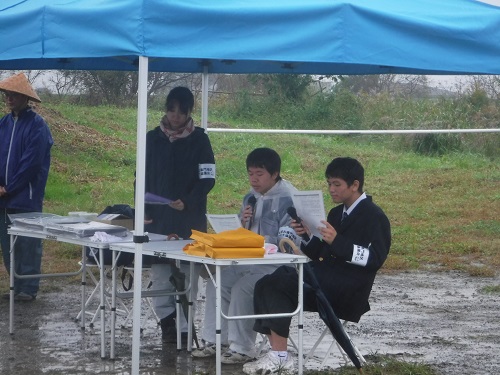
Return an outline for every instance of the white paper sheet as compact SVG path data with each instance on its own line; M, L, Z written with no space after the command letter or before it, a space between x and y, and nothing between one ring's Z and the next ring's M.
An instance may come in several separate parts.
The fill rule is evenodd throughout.
M145 195L145 203L148 204L161 204L166 205L171 203L172 201L171 199L156 195L152 193L148 192L146 192Z
M229 230L233 230L241 227L241 223L239 218L237 214L206 214L207 218L215 233L218 233Z
M326 220L323 195L322 191L318 190L313 191L299 191L293 192L292 197L295 208L296 208L297 214L307 226L310 230L312 234L320 238L322 238L318 229L325 226L321 222L321 220Z

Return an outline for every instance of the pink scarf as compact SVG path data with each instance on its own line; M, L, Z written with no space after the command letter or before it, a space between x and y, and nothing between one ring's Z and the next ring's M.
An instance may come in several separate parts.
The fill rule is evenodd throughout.
M193 118L189 118L183 126L176 130L172 129L172 127L167 118L167 115L164 115L160 123L160 127L161 129L171 142L173 142L178 139L185 138L191 134L194 130L194 123L192 119Z

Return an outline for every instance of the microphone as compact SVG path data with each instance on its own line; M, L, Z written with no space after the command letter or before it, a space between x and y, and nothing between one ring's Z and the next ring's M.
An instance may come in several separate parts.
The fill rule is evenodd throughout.
M292 219L296 221L299 225L302 225L302 219L299 217L298 216L295 207L291 206L287 209L287 212ZM311 239L307 233L307 232L301 235L301 237L307 242Z
M248 221L246 222L245 229L246 229L250 230L251 226L252 226L255 212L255 206L257 202L257 201L254 195L251 195L248 200L247 203L247 204L251 206L252 210L252 215Z

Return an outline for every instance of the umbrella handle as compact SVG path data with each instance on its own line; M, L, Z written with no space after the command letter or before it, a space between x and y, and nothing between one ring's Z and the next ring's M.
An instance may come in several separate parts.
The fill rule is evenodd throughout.
M301 255L300 251L294 242L288 238L282 238L279 243L279 248L281 252L286 253L285 244L288 244L292 249L295 255Z

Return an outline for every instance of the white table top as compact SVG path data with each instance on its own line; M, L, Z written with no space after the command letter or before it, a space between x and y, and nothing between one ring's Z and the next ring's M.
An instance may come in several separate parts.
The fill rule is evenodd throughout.
M283 253L268 254L261 258L212 258L186 254L182 249L193 240L172 240L170 241L160 241L150 242L142 244L143 255L150 255L160 257L199 263L219 265L269 264L295 264L308 262L308 256ZM123 243L113 243L109 246L111 250L135 253L136 243L125 242Z
M73 236L65 234L56 234L45 231L39 231L31 229L16 227L8 227L8 234L42 239L51 240L85 246L105 249L109 248L110 242L99 242L91 241L89 237L81 237ZM133 242L133 235L129 232L126 237L122 237L124 241Z

